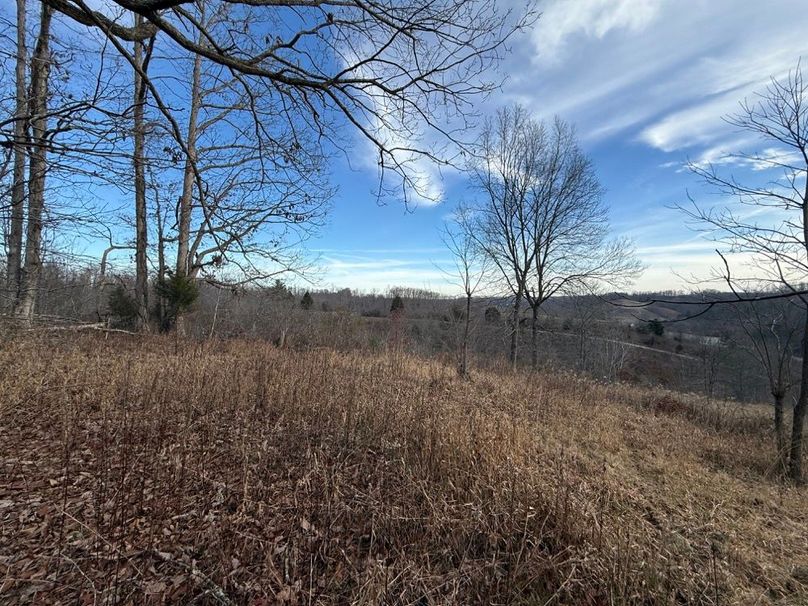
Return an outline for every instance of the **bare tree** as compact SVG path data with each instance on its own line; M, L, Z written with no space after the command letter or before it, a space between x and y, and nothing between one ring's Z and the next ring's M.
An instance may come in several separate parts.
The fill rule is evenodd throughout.
M312 219L315 202L326 202L330 194L321 180L323 154L315 148L328 145L346 149L341 124L352 125L375 148L382 177L378 193L395 193L407 200L413 193L424 194L416 165L421 157L440 163L449 161L474 115L471 99L492 90L495 83L483 80L485 69L499 59L504 41L535 16L528 10L524 18L499 9L492 0L423 2L318 3L272 2L269 6L247 2L178 3L158 7L137 3L120 3L143 17L128 28L79 1L52 2L63 14L101 30L147 84L152 99L186 158L176 238L177 256L175 274L192 276L217 270L224 262L251 280L268 273L264 268L288 258L289 244L265 246L280 241L274 235L258 244L255 238L269 222L290 227L296 236ZM159 82L152 81L120 40L152 37L155 31L174 54L178 45L195 60L188 127L180 126ZM223 127L234 127L239 139L235 144L222 140ZM212 145L199 142L205 129L219 137ZM258 31L281 31L267 49L267 38ZM242 152L241 158L224 160L224 150ZM285 132L270 131L273 124L289 125ZM238 196L247 201L238 208L232 203ZM397 174L392 187L385 175ZM256 206L261 189L264 199Z
M299 270L301 261L296 251L308 230L317 226L330 201L334 190L327 184L325 168L327 157L304 123L289 114L278 98L261 89L253 90L239 75L233 76L229 69L196 56L193 62L193 81L190 89L191 109L186 135L187 153L182 181L182 192L178 208L176 273L194 278L204 276L210 280L242 284L274 277L280 272ZM200 20L207 19L209 31L240 29L250 26L225 7L206 17L205 5L200 3Z
M581 289L592 291L596 286L607 285L612 287L625 285L641 271L641 266L634 256L632 245L627 239L609 239L608 209L602 201L603 189L598 180L591 162L578 145L573 128L557 117L549 127L542 125L542 130L547 132L536 177L531 181L529 200L531 207L527 215L533 223L529 229L533 262L526 281L525 297L532 311L531 363L534 370L538 367L538 345L539 313L542 305L555 294L568 294Z
M474 226L468 232L497 269L505 290L514 297L510 323L510 339L509 360L515 367L518 356L520 311L528 276L534 261L535 251L532 245L529 196L532 181L537 176L544 133L539 124L529 118L524 108L516 106L500 109L495 118L488 120L480 138L477 151L469 169L473 184L482 195L482 199L474 209Z
M800 393L794 408L789 453L789 474L794 481L802 482L802 460L805 417L808 406L808 299L803 286L808 269L808 116L807 86L799 65L785 79L775 80L752 100L743 102L739 113L727 119L734 126L757 135L767 146L766 151L758 153L738 153L727 156L723 162L749 166L764 170L778 170L781 174L779 179L744 183L719 173L715 166L691 163L690 169L710 186L735 200L734 205L703 207L693 203L681 208L696 225L704 228L708 236L727 246L731 253L744 253L753 259L747 275L733 273L725 257L722 276L739 301L759 301L790 296L805 309ZM750 284L775 285L777 293L751 297L742 293L756 290ZM750 208L756 212L743 212Z
M787 444L785 422L785 399L795 382L792 364L795 348L798 344L800 328L799 316L802 311L799 306L786 299L779 299L764 304L756 303L741 304L733 306L745 339L739 340L738 345L756 361L765 374L773 401L776 456L776 467L783 471L787 470L789 449Z
M52 9L42 10L33 24L39 28L30 62L27 58L24 5L17 10L15 61L15 108L0 115L0 145L13 151L14 166L8 206L3 199L3 223L6 248L6 293L9 306L22 321L32 322L41 285L40 276L43 265L68 252L76 235L96 228L105 210L102 204L95 206L88 186L91 181L117 184L119 173L106 179L104 170L121 158L116 148L123 137L118 89L114 84L116 69L101 45L94 46L85 36L79 48L64 27L54 34Z
M477 244L471 234L472 225L469 210L461 207L456 213L452 221L447 223L443 228L442 237L443 241L453 258L454 264L454 271L444 270L450 277L453 283L462 288L464 294L465 306L459 368L460 377L466 377L468 373L469 343L472 323L472 301L474 296L485 283L491 267L490 258Z
M135 298L138 311L137 326L139 330L147 329L149 322L148 287L148 266L147 255L148 239L145 152L146 139L145 108L147 97L147 88L145 82L154 41L152 36L147 48L139 38L134 43L134 68L133 131L133 154L135 213L135 259L136 263ZM135 16L135 27L141 26L143 19L139 14Z
M48 88L51 63L50 42L50 30L53 10L49 5L42 3L39 31L31 63L30 96L30 117L31 133L29 147L28 212L25 245L25 259L21 270L20 289L14 312L20 318L27 321L32 320L42 266L42 249L41 244L45 198L45 185L47 169L48 133Z
M104 150L92 149L93 159L114 153L134 164L136 297L142 326L147 314L147 238L144 166L153 160L144 155L148 100L185 158L182 194L178 208L176 237L167 233L158 245L164 254L166 243L177 248L176 274L231 283L236 272L244 282L275 274L297 256L289 234L297 236L330 196L322 181L324 148L347 150L348 140L340 127L348 124L373 148L380 173L378 194L393 194L406 200L427 193L418 165L423 158L441 165L455 158L474 115L473 100L495 88L496 82L485 79L486 70L500 59L507 39L536 17L530 6L520 16L490 0L327 2L228 0L151 2L122 0L96 10L83 0L40 0L48 8L100 33L134 71L135 103L120 115L135 122L132 144L107 136ZM149 51L157 36L162 56L178 61L192 57L195 75L187 130L180 126L174 107L165 100L172 90L148 75ZM37 238L25 238L27 258L16 313L31 317L35 297ZM45 205L36 199L37 180L28 179L29 231L34 237ZM30 166L36 150L57 158L52 137L36 142L31 115ZM206 146L207 165L198 139L205 130L216 133ZM235 131L239 141L224 141L220 134L229 127ZM218 108L218 116L204 115L206 94L209 108ZM32 61L31 90L35 90L37 60ZM236 159L223 160L224 149L241 155ZM45 113L44 122L63 118ZM102 171L90 170L91 179Z
M495 89L496 83L485 78L488 68L500 59L507 39L537 18L530 4L521 16L493 0L371 0L364 2L314 2L298 0L218 0L207 3L210 15L226 10L232 18L247 25L243 29L217 28L188 8L191 0L115 0L115 4L144 18L129 28L107 14L94 10L83 0L43 0L62 13L87 26L100 28L120 51L122 39L146 39L159 30L173 46L225 68L251 91L261 91L278 99L289 113L305 118L316 136L344 150L346 141L342 130L333 128L332 117L354 127L373 148L381 175L379 192L394 193L408 200L414 193L429 195L416 167L422 157L442 164L452 160L459 145L474 115L474 99ZM171 110L154 96L166 114ZM397 175L392 184L384 176Z
M601 311L600 299L585 290L581 289L576 292L572 292L567 296L571 306L571 312L569 320L565 321L577 338L577 361L576 366L581 370L587 370L590 362L589 355L592 344L591 334L594 322L601 319L598 312Z
M519 106L499 111L495 128L483 133L478 162L473 171L476 183L486 196L480 210L479 229L475 230L482 245L497 266L516 301L514 319L518 318L518 302L523 296L532 311L531 366L538 368L539 313L543 304L553 296L605 284L613 286L624 284L641 270L630 243L625 239L609 240L608 210L602 199L602 189L590 161L579 147L572 127L557 118L549 126L531 119Z
M333 191L327 182L325 164L327 158L305 124L287 112L281 100L262 89L253 89L242 76L197 54L188 60L171 59L172 66L188 66L191 77L185 90L174 91L174 96L189 108L188 119L175 142L181 145L184 157L178 181L180 193L175 209L167 209L176 221L166 221L165 209L158 209L158 232L159 282L164 283L167 273L174 280L204 280L222 287L242 286L250 282L261 282L285 272L302 271L306 263L299 246L327 210ZM207 32L241 30L250 26L228 6L205 1L197 3L194 13ZM164 325L185 331L181 314ZM161 176L163 182L177 171L168 166ZM175 261L166 267L166 254L176 253ZM209 5L216 7L216 12L207 11ZM177 133L169 129L169 135L176 137Z
M28 120L27 74L26 5L25 0L16 0L16 26L17 30L15 68L15 117L13 133L13 169L11 193L11 208L7 241L7 256L6 279L8 306L13 307L19 294L24 224L26 156L25 146Z

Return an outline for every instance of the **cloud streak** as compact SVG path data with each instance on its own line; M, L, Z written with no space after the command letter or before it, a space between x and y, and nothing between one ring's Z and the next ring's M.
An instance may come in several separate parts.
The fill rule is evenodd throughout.
M779 76L793 68L800 54L808 56L808 16L801 1L782 0L763 7L756 3L742 3L732 0L692 0L685 11L679 0L551 0L545 4L543 15L525 47L519 48L511 63L515 76L508 91L512 99L527 102L538 115L547 116L557 113L579 125L582 136L598 141L632 130L638 141L666 152L704 145L724 137L731 128L720 120L722 115L737 109L738 101L763 86L770 76ZM534 66L527 74L524 67L526 58Z
M410 249L350 249L324 252L320 262L321 284L364 290L374 290L384 292L394 286L421 288L449 295L459 294L458 288L452 284L444 270L452 267L452 260L445 258L446 250L441 248L414 248Z
M643 289L687 288L680 275L709 275L716 265L715 244L690 229L685 216L669 207L687 200L688 193L710 208L728 201L720 196L708 196L700 180L683 168L688 161L702 168L712 164L742 180L757 183L782 179L782 170L766 170L792 160L783 151L733 127L721 118L739 110L739 102L765 87L772 76L779 77L795 67L801 55L808 60L808 16L803 0L775 0L765 4L727 0L594 0L545 0L541 7L543 14L532 33L514 42L514 51L500 70L509 77L502 91L477 108L488 115L507 102L521 102L538 119L559 115L576 126L584 147L591 153L608 189L607 200L614 210L616 234L634 238L640 258L650 266L636 286ZM355 251L357 267L347 267L348 257L332 260L326 271L334 279L381 288L397 283L442 290L446 280L425 255L406 251ZM460 179L441 180L430 163L415 167L432 189L430 196L456 200L470 194L461 190ZM440 243L437 235L440 218L435 214L433 239L424 236L422 220L412 241ZM769 221L778 219L771 214L754 216L754 220ZM351 242L347 246L358 249L362 242Z
M576 2L551 2L544 11L542 17L533 33L533 37L539 52L538 59L543 62L558 63L570 52L570 46L577 37L594 38L600 40L613 30L639 31L647 27L658 15L663 2L659 0L576 0Z

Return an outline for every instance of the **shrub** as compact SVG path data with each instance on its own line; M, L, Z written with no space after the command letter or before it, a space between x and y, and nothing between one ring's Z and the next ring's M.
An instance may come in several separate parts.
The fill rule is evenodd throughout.
M659 319L654 319L648 322L648 329L650 333L656 336L662 336L665 330L664 325Z
M392 301L390 309L391 314L398 314L403 313L404 309L404 302L400 295L395 295Z
M645 335L651 335L650 343L654 343L655 337L664 335L665 329L663 322L658 319L652 319L652 320L638 324L636 328L637 333Z
M156 293L166 302L166 319L172 324L176 321L177 317L191 309L198 298L199 292L197 283L194 278L177 274L173 274L165 278L158 280L155 287Z
M485 321L488 323L496 323L500 321L501 317L501 312L497 307L493 306L488 306L485 311Z
M293 294L280 279L276 279L273 285L267 289L270 298L274 300L294 300L294 296Z
M115 319L115 323L120 326L128 327L132 326L137 318L138 314L137 302L135 300L122 285L118 285L110 294L107 301L107 306L110 316Z

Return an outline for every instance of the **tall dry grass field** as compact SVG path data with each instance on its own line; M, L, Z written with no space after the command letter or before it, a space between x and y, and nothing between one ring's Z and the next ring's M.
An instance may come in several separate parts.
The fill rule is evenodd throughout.
M453 369L431 361L399 356L280 351L260 342L179 343L163 338L39 337L3 343L0 358L0 602L86 604L169 603L226 604L796 604L808 602L808 493L772 479L769 419L758 412L742 414L669 394L598 384L571 376L479 373L466 383L455 378Z

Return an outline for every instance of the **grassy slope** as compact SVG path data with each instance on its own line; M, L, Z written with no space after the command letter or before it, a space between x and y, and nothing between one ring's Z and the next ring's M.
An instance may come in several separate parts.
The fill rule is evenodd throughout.
M178 345L155 337L142 341L88 337L3 344L0 362L0 602L185 603L196 597L203 603L391 604L552 603L806 603L808 592L808 493L766 479L770 450L766 417L705 413L701 403L634 388L600 385L573 377L479 374L470 382L457 381L451 369L429 361L398 356L368 357L324 351L293 353L246 341Z

